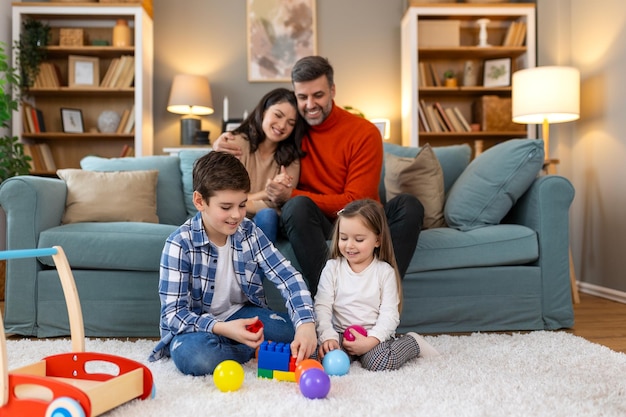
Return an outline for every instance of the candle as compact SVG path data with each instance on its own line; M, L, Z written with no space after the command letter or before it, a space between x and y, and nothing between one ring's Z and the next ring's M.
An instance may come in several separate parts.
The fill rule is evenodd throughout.
M228 98L226 95L223 100L223 119L226 123L229 119L228 114L228 107L229 105Z

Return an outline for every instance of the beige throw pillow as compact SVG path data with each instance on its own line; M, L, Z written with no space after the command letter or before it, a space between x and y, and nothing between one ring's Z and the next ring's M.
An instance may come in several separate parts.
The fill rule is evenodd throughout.
M384 181L387 201L401 193L411 194L418 198L424 207L425 212L423 229L446 227L443 211L445 199L443 172L438 160L429 144L425 144L415 158L401 157L389 153L385 154L385 174Z
M66 209L62 220L64 224L80 222L111 222L120 221L158 223L158 217L156 213L156 188L158 176L158 170L140 171L123 171L107 172L89 171L78 169L57 169L57 175L66 182L67 188Z

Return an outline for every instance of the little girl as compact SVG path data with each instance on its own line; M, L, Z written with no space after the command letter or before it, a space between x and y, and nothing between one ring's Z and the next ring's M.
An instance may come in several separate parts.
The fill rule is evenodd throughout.
M330 257L322 271L315 301L315 310L317 318L317 332L320 345L318 354L321 358L331 350L342 348L354 359L358 359L365 369L376 371L398 369L407 361L416 357L438 356L438 352L419 335L412 332L397 338L395 332L400 320L402 288L386 218L382 205L374 200L366 199L352 202L339 212L333 233ZM343 333L349 325L359 325L367 329L367 337L351 329L354 341L343 339Z

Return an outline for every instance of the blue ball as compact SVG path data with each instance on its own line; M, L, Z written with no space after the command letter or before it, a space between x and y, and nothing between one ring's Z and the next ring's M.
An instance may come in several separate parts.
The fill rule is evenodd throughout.
M324 356L322 363L325 371L328 375L332 375L339 376L345 375L349 372L350 364L350 360L348 356L344 351L339 349L334 350L330 351Z
M302 373L300 377L299 385L301 393L306 397L310 399L318 399L325 398L330 390L331 383L330 378L324 371L318 368L309 368Z

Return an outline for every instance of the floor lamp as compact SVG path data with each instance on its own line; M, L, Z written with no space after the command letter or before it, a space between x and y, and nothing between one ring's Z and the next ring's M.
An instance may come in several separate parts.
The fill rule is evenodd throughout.
M512 79L512 110L513 122L525 124L542 124L542 137L544 141L546 162L550 163L551 159L549 149L549 124L573 121L579 119L580 109L580 75L578 69L571 67L551 66L524 69L514 72Z
M178 74L174 78L172 85L168 102L167 110L172 113L184 115L181 118L181 145L190 145L194 143L194 139L197 131L201 130L201 121L199 116L213 114L214 110L209 82L207 78L199 75Z
M560 66L543 66L516 71L512 77L512 116L513 122L525 124L542 124L542 137L544 141L545 157L545 169L548 174L555 174L558 160L550 158L549 137L549 124L568 122L580 119L580 73L576 68ZM575 304L580 302L570 247L569 254L570 278L572 289L572 297Z

